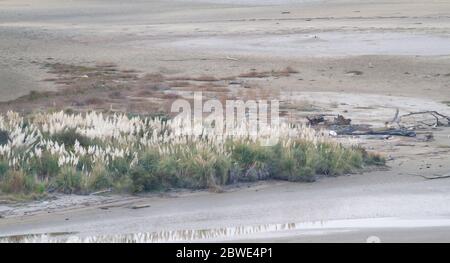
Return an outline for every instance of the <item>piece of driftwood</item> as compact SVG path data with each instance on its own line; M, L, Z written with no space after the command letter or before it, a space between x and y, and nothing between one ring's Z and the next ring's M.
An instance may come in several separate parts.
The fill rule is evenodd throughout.
M339 125L343 126L346 125L350 125L351 123L351 119L348 119L341 115L339 115L335 118L334 119L333 124L335 125Z
M395 115L391 121L386 122L386 129L382 130L376 130L370 129L368 125L355 125L351 124L351 119L347 119L343 115L335 114L320 114L307 116L308 123L312 126L323 125L338 135L364 135L387 136L394 136L417 137L415 130L422 125L435 127L444 126L450 127L450 117L447 116L436 111L429 111L413 112L402 115L399 114L399 109L396 109ZM428 115L433 116L434 122L430 124L423 121L416 121L417 125L413 125L408 127L402 124L402 119L415 115ZM433 135L431 134L424 138L428 141L433 139ZM396 124L398 128L391 128L390 124ZM324 117L334 117L332 121Z
M135 205L131 206L131 209L139 209L151 207L150 206L149 204L137 204L139 205Z
M400 109L396 108L396 112L393 119L392 119L391 123L398 123L399 121L399 110Z
M426 123L423 121L418 121L417 123L427 126L434 127L449 127L450 125L450 117L440 113L436 111L428 111L412 112L407 114L401 115L399 115L399 111L400 110L396 109L396 113L391 123L395 123L399 127L403 127L405 126L401 124L403 118L419 115L430 115L434 120L434 122L430 124L431 123ZM446 120L446 123L442 122Z
M320 123L324 123L325 121L324 115L311 115L313 116L308 116L306 117L310 125L314 126L320 124Z
M419 176L428 180L441 179L450 178L450 174L440 175L430 176L426 176L419 174L410 174L412 175Z
M97 195L110 192L113 190L111 189L107 189L103 190L91 193L90 195Z
M382 135L395 136L416 137L416 132L410 130L400 129L388 129L386 130L373 130L365 131L353 130L355 131L347 130L342 130L338 132L337 131L338 135L377 135L381 136Z
M338 125L343 126L352 124L351 123L351 119L346 119L343 115L337 114L317 114L315 115L311 115L306 117L310 125L314 126L320 124L324 124L329 126L334 125ZM326 117L334 117L334 119L330 121L325 118Z
M239 61L239 59L232 57L229 56L225 57L226 60Z

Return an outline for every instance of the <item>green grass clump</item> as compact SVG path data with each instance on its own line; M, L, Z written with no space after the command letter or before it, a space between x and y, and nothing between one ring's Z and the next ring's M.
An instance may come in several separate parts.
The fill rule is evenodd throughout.
M119 179L130 172L130 162L132 161L125 158L117 158L113 160L112 160L108 166L107 169L108 169L107 173L113 178L115 179ZM92 166L92 163L90 163L90 166Z
M2 145L6 145L8 143L9 139L9 133L7 131L1 130L0 131L0 146Z
M59 174L60 170L60 168L58 164L58 157L55 156L50 154L49 152L45 152L41 157L42 158L35 158L31 160L28 166L28 171L31 175L32 174L45 181L47 181L55 177Z
M160 155L155 152L147 152L139 159L137 165L131 169L130 173L130 177L132 181L133 192L151 191L156 190L161 186L161 182L157 175L158 166Z
M79 194L111 188L123 192L137 192L160 191L172 188L207 189L215 189L225 185L242 182L271 179L294 181L313 182L320 176L337 176L343 174L356 172L367 166L384 165L386 161L381 155L370 153L359 147L345 147L336 143L315 143L299 140L287 146L281 142L276 145L267 147L248 141L227 141L228 154L217 151L213 148L199 148L192 145L181 147L170 154L160 154L158 149L150 148L141 153L135 164L131 166L131 158L116 158L107 164L101 163L95 163L88 157L80 159L77 167L59 167L57 158L46 151L39 159L31 160L28 166L19 171L10 169L7 162L0 161L0 174L1 190L5 193L29 193L36 192L41 193L51 190L68 194ZM85 172L89 172L90 176L85 176Z
M90 191L100 190L110 188L113 186L112 179L113 178L109 175L107 170L103 165L99 164L94 167L91 174L87 181L87 189Z
M81 146L85 147L96 144L97 142L83 135L79 134L76 130L77 129L66 129L66 130L56 133L51 136L51 139L59 143L59 144L63 144L67 146L73 146L77 140Z
M138 192L161 191L173 188L208 189L220 190L222 186L236 183L270 179L311 182L322 176L336 176L348 173L353 173L368 166L384 165L386 161L381 155L369 152L357 146L345 146L307 127L290 127L291 133L299 136L281 136L278 143L272 146L262 146L258 140L254 141L248 136L216 136L212 134L204 134L200 136L180 135L176 132L176 126L168 120L149 117L141 120L138 116L128 119L125 115L105 118L97 114L75 115L66 115L57 112L50 114L40 114L30 118L20 118L19 114L9 113L4 119L0 118L0 138L0 191L4 193L27 195L31 193L60 192L70 194L82 194L107 189L123 192ZM97 131L96 136L88 137L91 131ZM9 134L14 134L14 142L10 142ZM75 130L74 121L79 124ZM74 147L78 143L80 147Z
M304 181L309 182L314 180L315 171L317 164L318 153L317 153L313 144L307 143L295 143L290 147L286 148L281 146L280 144L276 145L273 150L274 162L274 166L271 176L276 179L294 181Z
M172 155L160 155L156 150L152 150L145 152L138 161L137 165L130 170L130 178L131 178L134 192L162 190L172 188L185 188L196 189L213 188L218 186L227 184L231 163L230 159L206 149L201 149L184 152L179 152Z
M22 170L10 170L5 174L1 184L0 183L2 192L8 193L23 194L27 194L37 192L42 192L43 188L37 182L33 176L25 174Z
M5 161L0 161L0 182L4 181L6 179L6 175L9 169L9 164Z
M213 187L217 186L221 179L219 174L217 174L216 167L217 156L212 152L204 149L199 151L194 152L190 158L184 160L184 169L186 173L185 178L181 178L186 186L190 188L202 188Z
M55 190L62 193L69 194L82 193L82 192L85 188L84 186L83 177L82 173L71 167L66 167L60 170L60 172L56 178L53 184Z

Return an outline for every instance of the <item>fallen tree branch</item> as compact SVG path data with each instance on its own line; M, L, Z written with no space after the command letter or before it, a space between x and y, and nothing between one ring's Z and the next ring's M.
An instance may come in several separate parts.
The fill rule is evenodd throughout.
M399 129L391 130L393 129L389 130L382 130L378 131L374 130L364 131L357 131L359 130L353 131L349 131L343 130L336 133L339 135L382 135L397 136L414 137L416 136L416 132L408 130L403 129Z
M141 209L150 207L150 204L136 204L138 205L134 205L129 208L133 209Z
M224 58L227 60L238 61L240 60L237 58L232 57L228 56Z
M400 123L399 116L399 108L396 108L396 112L393 118L390 123L395 123L400 127L399 121Z
M91 193L90 195L96 195L110 192L113 190L111 189L107 189L103 190Z
M419 176L423 178L428 180L441 179L450 178L450 174L441 175L432 177L426 176L419 174L411 174L409 175Z
M310 125L314 126L322 123L328 125L350 125L351 121L351 119L347 119L343 116L339 114L318 114L314 115L305 116L308 121ZM331 121L325 119L325 117L336 117Z
M435 119L435 123L430 125L422 122L422 124L424 124L428 126L432 126L436 127L441 126L450 126L450 117L442 114L436 111L423 111L419 112L413 112L399 116L397 119L399 121L395 122L400 126L400 123L402 119L403 118L416 115L426 115L426 114L430 115ZM445 124L440 121L441 119L445 119L447 122L447 124Z
M337 135L352 135L356 136L361 135L394 136L416 137L417 135L415 129L422 125L433 127L444 126L450 127L450 117L447 116L436 111L429 111L413 112L399 116L399 111L398 107L392 120L385 123L388 128L389 123L395 123L398 127L397 129L389 128L382 130L375 130L363 126L365 125L355 125L351 124L351 119L348 119L341 115L337 114L337 115L332 114L324 115L326 114L311 115L306 117L311 126L315 126L320 124L324 125ZM434 118L434 123L430 124L422 120L416 120L414 125L407 127L401 124L403 118L415 115L425 115L428 114ZM324 117L336 117L332 120L329 120ZM432 139L432 135L427 137L428 140ZM447 124L443 123L442 120L447 120Z

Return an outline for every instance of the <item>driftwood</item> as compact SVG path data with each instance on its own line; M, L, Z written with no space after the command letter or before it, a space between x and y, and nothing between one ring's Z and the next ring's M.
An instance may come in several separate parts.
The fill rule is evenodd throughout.
M450 125L450 117L440 113L436 111L429 111L413 112L399 116L399 109L396 109L396 113L391 123L395 123L399 127L403 127L405 126L401 124L403 118L419 115L429 115L433 117L434 121L432 124L426 123L422 121L418 121L418 123L426 126L433 127L449 127ZM448 123L443 123L442 121L446 121Z
M428 180L441 179L450 178L450 174L441 175L437 175L430 177L431 176L426 176L419 174L412 174L410 175L419 176L423 178Z
M227 60L238 61L239 61L239 59L228 56L224 58Z
M351 131L347 132L343 131L337 132L338 135L382 135L395 136L416 137L416 132L410 130L400 129L389 129L385 130L377 130L361 131L355 130L357 131Z
M315 115L311 115L306 117L310 125L315 126L313 125L324 124L329 126L332 125L340 125L342 126L351 124L351 119L348 119L343 116L339 114L319 114ZM324 118L327 117L336 117L331 121L329 121Z
M351 123L351 119L348 119L341 115L339 115L335 118L334 119L333 124L336 125L342 125L340 126L346 125L350 125Z
M415 137L416 135L415 131L404 129L405 128L396 129L374 130L369 128L369 125L355 125L351 124L351 119L348 119L341 115L321 115L317 115L307 116L307 120L311 126L315 126L321 124L326 126L337 135L355 135L353 136L362 135L375 135L379 136L381 135L394 136L398 136ZM327 116L337 116L331 121L329 121L324 118Z
M413 112L402 115L399 114L399 110L398 107L392 120L385 123L387 127L391 124L396 124L398 128L387 128L383 130L376 130L370 129L368 125L355 125L351 124L351 119L348 119L341 115L328 115L323 114L307 116L306 118L311 126L324 125L334 133L332 134L341 135L358 135L395 136L416 137L417 133L413 131L423 125L431 127L450 127L450 117L435 111L429 111ZM416 121L416 124L408 127L402 123L402 119L417 115L429 115L434 118L434 122L430 124L423 121ZM433 134L428 134L425 139L428 140L433 140ZM335 117L332 121L326 119L327 116L332 116Z
M90 195L97 195L110 192L113 190L111 189L107 189L103 190L91 193Z
M134 209L139 209L151 207L150 206L149 204L137 204L139 205L134 205L129 208Z
M311 116L308 116L306 117L310 125L314 126L320 124L320 123L324 123L325 121L324 115L315 115Z

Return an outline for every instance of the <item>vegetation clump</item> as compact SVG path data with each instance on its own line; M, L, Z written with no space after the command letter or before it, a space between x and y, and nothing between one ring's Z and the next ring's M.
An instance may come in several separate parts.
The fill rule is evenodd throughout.
M320 176L336 176L357 171L369 165L382 165L386 162L382 156L368 152L362 148L349 142L340 142L308 127L287 125L264 132L267 136L255 138L244 132L239 135L216 134L212 131L205 131L200 134L187 134L178 121L165 118L118 115L106 115L94 112L79 114L56 112L23 117L16 113L10 112L4 116L0 116L0 189L1 193L39 193L55 191L70 194L82 194L105 189L127 192L159 191L174 188L205 189L218 189L222 186L239 182L274 179L282 180L312 182ZM262 141L276 137L277 141L269 146L265 146Z

